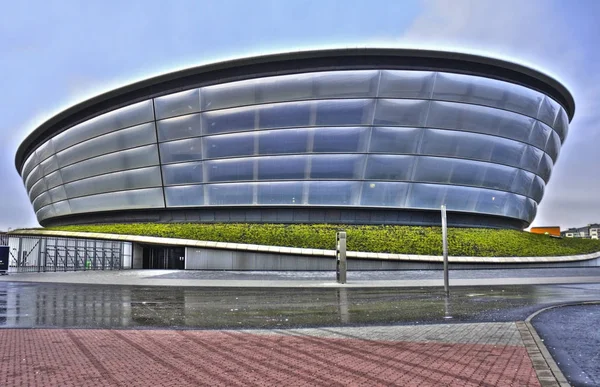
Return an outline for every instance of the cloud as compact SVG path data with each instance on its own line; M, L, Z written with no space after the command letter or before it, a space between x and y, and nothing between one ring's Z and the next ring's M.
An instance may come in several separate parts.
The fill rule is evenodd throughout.
M600 114L595 106L600 98L600 77L597 73L594 45L595 36L600 35L600 29L592 19L585 17L586 8L579 14L571 10L570 4L542 0L505 0L501 2L480 0L423 0L423 11L399 39L399 43L427 48L458 50L488 55L517 62L540 70L560 80L570 89L576 100L576 115L570 127L570 133L564 146L533 225L560 225L564 227L600 221L600 208L597 204L597 193L600 188L600 181L596 166L600 161L596 148L600 140Z

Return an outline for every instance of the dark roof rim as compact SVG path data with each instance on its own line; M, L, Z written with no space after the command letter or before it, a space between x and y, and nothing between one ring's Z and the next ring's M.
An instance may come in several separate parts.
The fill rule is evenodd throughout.
M168 73L146 79L114 89L76 104L60 112L43 123L35 129L22 141L15 155L15 166L20 173L25 160L43 141L74 125L111 110L149 98L194 87L201 84L211 84L278 74L287 74L331 69L388 68L448 71L504 80L537 90L552 97L564 107L571 121L575 111L575 104L573 96L565 86L555 79L537 70L515 63L494 58L470 54L442 51L410 49L376 48L347 48L341 49L313 50L263 55L212 63Z

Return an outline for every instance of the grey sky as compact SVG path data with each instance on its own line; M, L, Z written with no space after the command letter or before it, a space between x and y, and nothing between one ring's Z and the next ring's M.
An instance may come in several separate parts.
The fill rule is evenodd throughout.
M102 1L21 1L4 4L0 20L0 179L3 183L0 204L0 228L36 226L37 222L23 185L14 167L14 154L19 143L35 126L59 110L102 91L158 73L227 58L263 53L325 47L362 47L367 46L436 48L481 53L515 61L538 68L563 81L573 92L577 105L575 118L533 225L558 225L565 227L600 221L600 207L596 198L600 190L599 153L596 149L600 143L600 112L596 105L600 99L600 23L600 2L593 0L499 0L379 0L303 1L299 0L143 1L106 0Z

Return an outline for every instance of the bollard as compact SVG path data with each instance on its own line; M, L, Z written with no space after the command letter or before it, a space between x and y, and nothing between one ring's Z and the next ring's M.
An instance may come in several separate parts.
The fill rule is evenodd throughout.
M446 296L449 296L449 284L448 261L448 255L447 232L447 227L446 206L442 204L441 209L442 232L443 244L443 256L444 278L444 289Z
M346 273L347 269L346 254L346 232L342 231L337 232L336 243L336 274L337 282L341 284L346 284Z

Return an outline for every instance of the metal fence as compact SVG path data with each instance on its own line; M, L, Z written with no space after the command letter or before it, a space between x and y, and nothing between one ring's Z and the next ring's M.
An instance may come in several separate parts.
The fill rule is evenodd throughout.
M10 249L9 264L11 271L30 272L104 270L118 270L131 267L131 254L132 250L130 242L61 237L41 236L9 235L8 245Z

